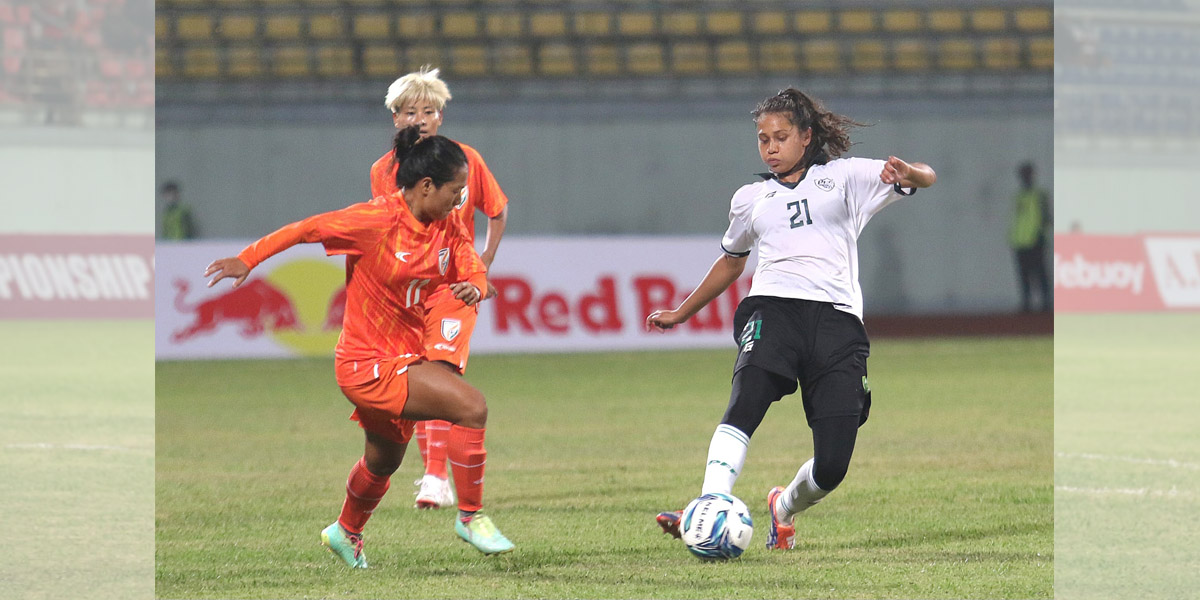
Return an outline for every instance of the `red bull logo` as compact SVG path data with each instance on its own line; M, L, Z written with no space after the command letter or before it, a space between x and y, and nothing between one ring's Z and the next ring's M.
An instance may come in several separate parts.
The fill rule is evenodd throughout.
M347 299L347 288L343 285L334 295L330 301L326 314L326 319L322 329L326 331L341 330L345 312L345 307Z
M294 307L288 296L275 286L262 279L251 280L238 288L194 305L187 305L184 300L190 286L186 280L178 279L174 283L177 290L175 305L179 311L193 314L194 320L190 325L173 333L172 341L178 343L200 334L215 331L220 324L232 324L239 327L241 336L248 338L262 335L268 328L273 331L282 330L301 330Z

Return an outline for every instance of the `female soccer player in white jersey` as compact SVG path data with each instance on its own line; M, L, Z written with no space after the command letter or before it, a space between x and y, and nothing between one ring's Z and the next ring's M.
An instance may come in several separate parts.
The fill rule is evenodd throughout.
M841 483L847 471L859 427L866 421L871 404L866 365L870 345L862 321L863 303L858 278L857 239L870 218L888 204L936 182L936 174L927 164L907 162L891 155L886 161L840 157L850 146L848 129L862 124L825 110L818 101L791 87L761 102L754 111L760 156L771 172L762 174L763 181L742 186L732 198L729 227L722 240L723 255L717 259L696 290L674 310L657 310L646 318L647 328L668 329L686 321L728 288L741 275L753 246L760 254L751 289L736 311L734 335L740 348L734 369L730 403L710 442L702 493L730 493L745 461L749 440L772 403L800 388L807 420L813 434L814 456L802 465L790 485L772 488L766 497L772 520L766 545L770 549L791 549L794 545L793 516L819 501ZM659 513L657 520L664 530L678 537L679 511Z

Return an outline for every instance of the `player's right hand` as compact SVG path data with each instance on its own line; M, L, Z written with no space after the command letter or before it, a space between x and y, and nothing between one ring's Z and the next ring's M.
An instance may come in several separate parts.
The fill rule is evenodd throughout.
M647 331L664 331L670 329L686 320L673 310L656 310L646 317L645 326Z
M213 261L207 268L204 274L205 277L216 274L214 278L206 286L211 287L223 278L235 278L232 287L236 288L242 284L248 276L251 270L243 261L236 257L230 257Z

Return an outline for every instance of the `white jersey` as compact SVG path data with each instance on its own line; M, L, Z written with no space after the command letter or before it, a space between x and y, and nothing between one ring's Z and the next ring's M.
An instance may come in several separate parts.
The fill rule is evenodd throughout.
M731 201L730 225L722 240L722 248L731 256L747 256L757 243L758 261L749 295L771 296L829 302L837 309L856 315L861 321L863 314L863 299L858 277L857 239L870 218L884 207L903 196L913 194L879 180L886 161L860 158L848 158L810 167L801 181L793 189L773 178L744 186L736 192Z

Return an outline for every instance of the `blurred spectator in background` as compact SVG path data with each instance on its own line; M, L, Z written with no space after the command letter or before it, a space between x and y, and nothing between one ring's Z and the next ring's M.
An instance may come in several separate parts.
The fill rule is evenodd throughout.
M1015 253L1021 294L1021 312L1032 312L1032 287L1035 283L1039 287L1040 310L1044 312L1052 310L1050 294L1050 281L1046 263L1046 241L1051 223L1048 192L1035 186L1035 171L1032 162L1021 163L1017 171L1022 187L1015 200L1015 213L1009 233L1010 244Z
M196 238L196 232L190 207L181 201L180 185L174 181L167 181L161 188L160 192L165 204L163 221L162 238L170 240L184 240Z

